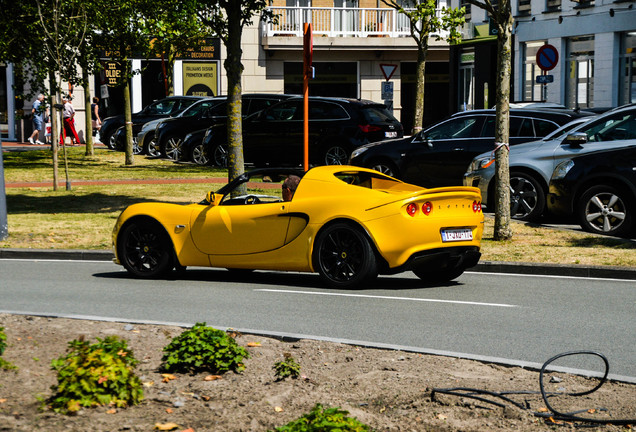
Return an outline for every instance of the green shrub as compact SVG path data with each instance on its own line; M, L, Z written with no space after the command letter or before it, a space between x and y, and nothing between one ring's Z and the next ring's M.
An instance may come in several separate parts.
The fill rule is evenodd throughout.
M82 407L91 407L103 405L122 407L139 403L143 398L142 384L133 371L133 367L138 363L125 341L115 336L109 336L102 340L97 337L97 343L91 345L82 339L69 342L66 355L52 361L52 369L57 372L58 386L51 386L54 393L47 401L56 412L69 413L74 413Z
M300 373L300 366L295 360L290 353L284 353L284 360L275 363L273 368L278 381L283 380L288 377L295 379L299 377Z
M291 422L284 426L278 427L273 431L278 432L354 432L371 431L370 427L351 417L347 417L348 411L342 410L338 407L328 408L323 408L320 404L316 404L316 406L307 414L298 419Z
M6 341L7 338L5 333L4 332L4 327L0 327L0 369L16 369L18 368L11 363L1 358L7 346Z
M166 372L191 373L206 371L213 373L223 373L229 371L240 372L245 369L242 359L250 357L248 353L242 346L238 345L234 339L224 331L215 329L211 327L206 327L205 323L197 323L195 326L173 339L163 350L162 364L161 368Z

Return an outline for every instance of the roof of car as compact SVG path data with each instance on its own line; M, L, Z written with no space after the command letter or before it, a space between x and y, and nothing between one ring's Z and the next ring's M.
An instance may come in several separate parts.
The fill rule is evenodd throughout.
M534 109L522 108L510 108L510 114L512 115L533 117L546 118L564 117L569 118L584 117L593 115L595 114L577 110L553 108ZM454 114L451 117L458 117L470 115L480 115L493 114L497 111L494 109L479 109L475 110L462 111Z

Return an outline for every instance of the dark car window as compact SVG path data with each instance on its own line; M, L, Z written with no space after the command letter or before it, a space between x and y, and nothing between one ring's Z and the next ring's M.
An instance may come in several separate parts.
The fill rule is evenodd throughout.
M523 118L513 117L510 121L510 132L511 136L524 137L534 137L535 133L532 119L527 118ZM512 126L517 126L516 128ZM514 130L514 135L512 134Z
M367 122L372 123L379 123L394 122L398 120L382 105L373 105L371 106L365 107L361 110Z
M467 117L465 118L460 118L452 119L437 126L427 131L426 136L427 139L440 139L463 138L469 138L475 136L475 130L478 123L478 119L474 117Z
M558 125L552 122L546 120L534 119L534 125L536 133L536 136L543 137L548 135L560 127Z
M210 108L207 113L207 116L212 117L227 116L227 102L221 102L223 103L218 103L218 104L211 107Z
M210 109L212 107L218 104L224 102L220 102L217 100L213 101L205 101L194 105L190 107L185 111L183 112L182 117L188 117L199 116Z
M248 112L243 114L251 114L260 111L269 107L273 105L279 101L278 99L271 99L260 98L256 99L252 99L250 102Z
M309 107L309 119L314 120L325 120L346 119L349 117L346 111L340 106L336 104L326 102L316 101L311 101Z
M293 119L295 114L299 107L299 102L295 101L285 102L276 105L264 112L264 119L271 121L278 121L289 120Z
M632 112L622 112L593 123L581 131L587 134L589 142L593 142L622 140L636 138L636 113Z
M169 100L165 100L159 101L148 106L144 113L150 115L168 115L172 110L175 105L179 101L176 99L171 99Z

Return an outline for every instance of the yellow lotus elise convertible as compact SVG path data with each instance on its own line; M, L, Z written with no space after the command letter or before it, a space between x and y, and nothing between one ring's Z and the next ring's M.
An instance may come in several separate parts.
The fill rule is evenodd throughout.
M134 277L153 278L164 276L173 269L183 270L187 266L205 266L231 269L318 272L327 285L338 288L364 287L379 274L393 274L409 270L428 283L446 282L456 278L478 262L484 220L479 189L470 187L446 187L427 189L402 182L373 170L351 166L337 165L316 167L306 172L290 168L266 168L254 170L241 175L216 192L209 192L205 200L197 204L141 203L128 206L118 218L113 233L115 262L124 266ZM283 193L281 186L290 184L295 191L290 200L291 192Z

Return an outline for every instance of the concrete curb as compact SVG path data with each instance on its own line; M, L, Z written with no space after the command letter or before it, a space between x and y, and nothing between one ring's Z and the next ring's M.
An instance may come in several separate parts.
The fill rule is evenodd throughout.
M495 273L573 277L594 278L636 280L636 268L632 267L575 265L513 262L483 261L468 271ZM19 249L21 248L5 249L0 248L0 259L37 259L70 260L110 261L115 257L111 251L99 250Z

